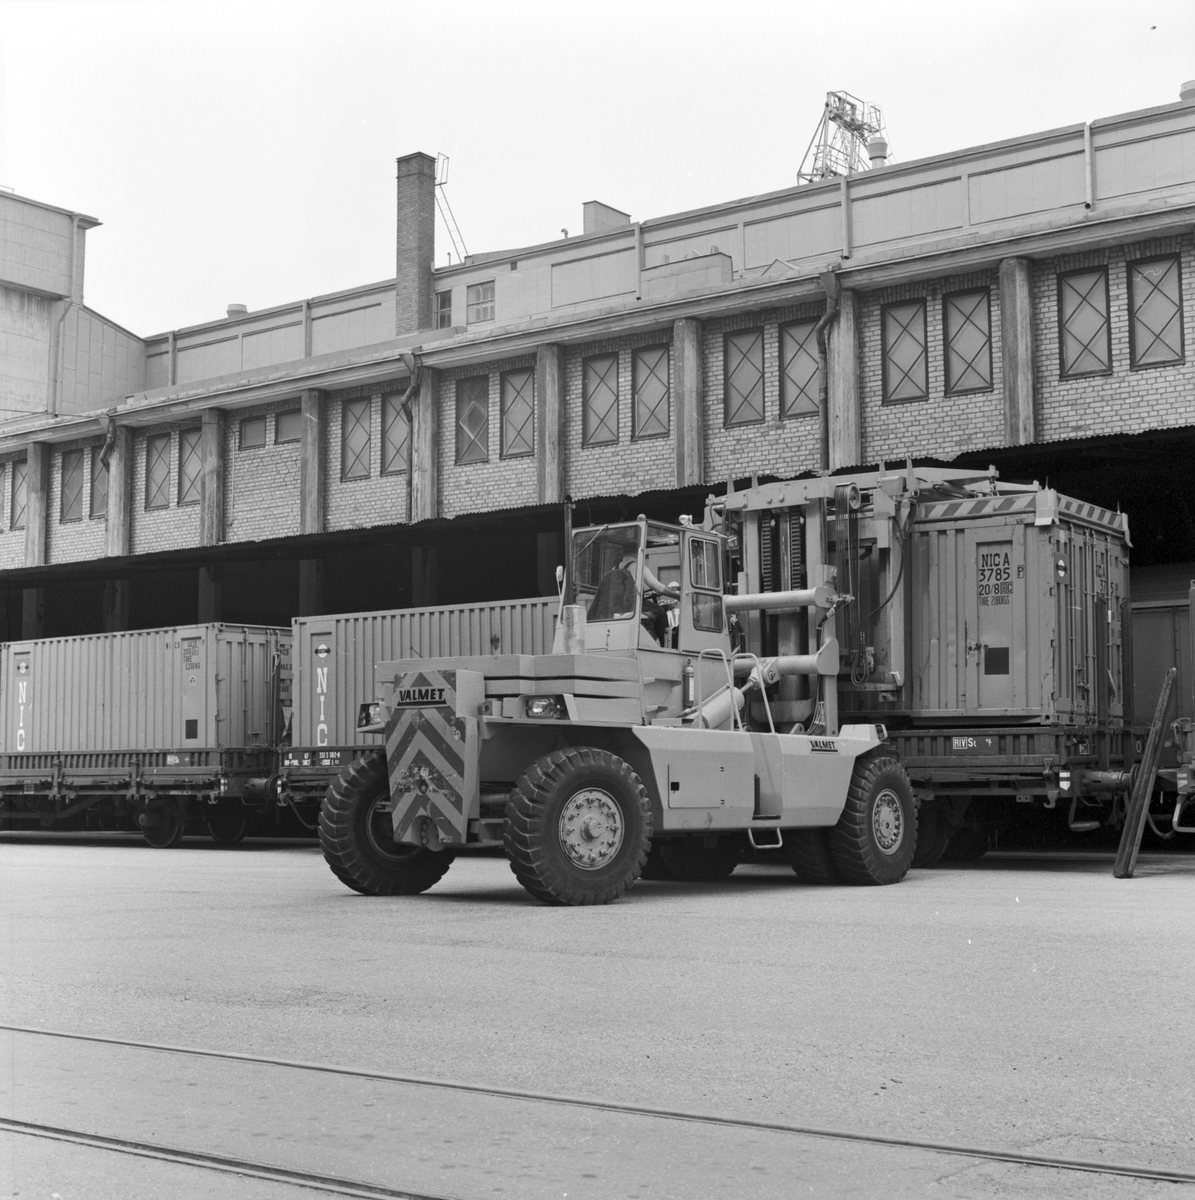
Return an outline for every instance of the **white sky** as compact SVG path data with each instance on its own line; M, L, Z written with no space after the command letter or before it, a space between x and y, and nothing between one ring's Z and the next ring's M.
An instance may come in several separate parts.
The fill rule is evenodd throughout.
M1182 81L1195 78L1195 1L981 0L806 2L671 0L352 2L0 0L0 181L25 196L98 217L104 225L88 234L86 302L141 336L222 317L231 301L257 309L393 276L395 157L417 150L451 156L448 194L470 252L514 248L581 231L581 204L596 198L643 219L791 185L830 88L882 105L892 151L900 161L1175 101ZM450 241L437 229L438 265Z

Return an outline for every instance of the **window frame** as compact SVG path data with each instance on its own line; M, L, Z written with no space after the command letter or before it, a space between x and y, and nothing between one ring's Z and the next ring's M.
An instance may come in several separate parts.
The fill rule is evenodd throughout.
M616 351L586 356L582 360L582 448L595 448L619 445L621 441L621 383L620 379L621 363L621 352ZM612 409L614 417L613 424L614 437L600 440L596 440L590 427L590 368L593 363L613 360L614 395ZM601 421L602 426L608 422Z
M496 315L495 280L490 280L466 285L466 322L467 326L493 321ZM482 298L475 300L470 300L470 295L475 289L479 291L489 288L488 298ZM474 315L475 310L485 310L488 306L488 315Z
M444 290L434 292L434 312L436 329L452 328L453 296L452 287Z
M671 345L667 342L633 348L631 359L631 441L646 441L669 437L672 431L671 424ZM639 428L639 386L637 376L637 365L642 355L661 351L664 355L665 370L664 421L664 430L651 433L642 433Z
M381 416L381 463L380 474L386 476L407 474L410 468L412 425L409 411L405 416L402 410L403 392L395 392L382 395ZM394 420L406 427L406 436L404 440L405 453L397 455L401 464L397 466L392 465L393 460L388 460L388 434Z
M265 414L240 418L238 432L238 451L255 450L265 449L267 442L267 419ZM247 428L260 422L261 428L261 443L247 443L245 435Z
M536 373L534 367L505 369L500 375L499 404L500 430L500 459L513 459L529 457L535 455L536 424L535 379ZM530 427L529 448L512 451L507 447L507 379L517 375L527 375L530 388L530 418L521 428Z
M1128 302L1130 370L1147 370L1161 367L1181 365L1185 363L1185 318L1182 279L1182 255L1177 253L1152 256L1126 261L1126 294ZM1176 268L1178 307L1179 352L1177 357L1145 363L1138 363L1136 339L1137 309L1133 288L1134 268L1157 262L1172 262Z
M343 401L341 407L341 431L340 440L341 462L340 476L341 482L352 482L372 478L372 395ZM363 463L363 470L356 473L350 473L348 449L348 438L350 433L363 428L365 439L362 452L353 456L354 463ZM348 421L350 409L355 412L364 410L364 422L357 421L350 432Z
M283 410L275 413L274 423L275 427L274 445L280 445L299 444L302 439L302 407ZM294 437L279 437L280 423L283 417L297 416L299 420L299 431Z
M734 428L764 424L766 420L766 365L767 361L765 328L760 325L724 332L723 340L723 428ZM740 419L732 421L730 417L730 395L732 374L729 365L729 351L732 340L749 335L758 335L760 361L758 386L760 391L759 415L746 420Z
M26 528L27 520L28 486L28 457L12 460L11 482L10 487L10 530L22 530ZM20 517L18 524L17 511L17 499L18 487L21 493Z
M921 403L929 400L929 349L927 296L888 302L881 305L881 367L882 381L881 406L887 406ZM890 395L888 325L887 317L890 309L916 307L920 308L923 337L921 344L921 357L923 361L924 389L920 395L894 397Z
M490 430L489 408L490 404L490 376L486 374L458 378L455 382L455 419L454 466L473 465L490 462L489 434ZM484 403L481 407L485 414L485 422L484 431L471 439L468 448L462 444L462 404L474 404L475 397L466 396L467 385L480 384ZM484 452L480 455L469 457L475 447L480 446Z
M822 365L816 353L816 338L815 333L819 318L805 318L781 323L778 328L779 395L779 415L781 420L801 420L819 416L821 410L818 402ZM789 404L788 391L790 384L785 355L785 336L788 331L799 326L808 326L814 339L816 370L811 382L815 384L814 395L809 408L792 411Z
M91 476L89 484L89 519L106 519L108 510L108 504L110 481L110 467L102 463L101 458L104 447L103 443L91 446ZM104 481L102 510L97 511L96 498L97 492L96 488L97 482L101 477Z
M176 506L181 507L199 505L202 497L202 426L193 426L179 431L178 450L178 474L176 493ZM195 494L193 499L184 499L184 439L189 435L195 435L195 441L189 449L196 457L194 478L188 481L188 490L193 489Z
M169 432L147 435L145 445L145 484L144 507L145 511L158 511L170 508L170 455L172 436ZM161 487L155 488L156 492L164 497L161 503L151 503L151 468L150 453L153 446L164 446L164 458L166 474ZM160 457L157 461L164 461Z
M60 462L60 497L59 524L83 522L83 497L86 480L84 451L82 447L62 451ZM73 502L77 507L77 515L68 515L66 508L67 502L67 459L77 457L78 469L78 488Z
M994 391L995 382L992 343L991 287L989 286L960 289L942 293L942 332L943 378L944 396L960 396ZM951 387L950 357L951 343L947 316L950 301L963 296L977 295L982 293L985 297L987 320L987 371L988 381L985 386L962 388Z
M1092 267L1082 267L1056 273L1056 295L1059 362L1059 380L1065 380L1112 375L1113 371L1111 328L1111 309L1108 265L1104 264ZM1062 302L1064 281L1077 275L1088 275L1102 273L1105 308L1104 313L1104 339L1107 367L1096 370L1074 371L1068 372L1065 367L1066 328Z

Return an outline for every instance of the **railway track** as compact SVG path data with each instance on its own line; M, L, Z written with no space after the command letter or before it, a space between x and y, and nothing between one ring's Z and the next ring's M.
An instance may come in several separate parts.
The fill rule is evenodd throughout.
M1195 1185L1195 1171L1060 1157L1017 1150L886 1135L792 1123L759 1120L511 1088L224 1051L131 1040L20 1025L0 1024L1 1031L42 1038L82 1042L191 1058L261 1066L439 1090L658 1120L827 1140L900 1150L923 1151L966 1159L1040 1169L1108 1175L1137 1180ZM392 1200L453 1200L448 1196L385 1186L192 1149L111 1136L12 1118L0 1118L0 1132L42 1138L203 1169L247 1176L331 1194Z

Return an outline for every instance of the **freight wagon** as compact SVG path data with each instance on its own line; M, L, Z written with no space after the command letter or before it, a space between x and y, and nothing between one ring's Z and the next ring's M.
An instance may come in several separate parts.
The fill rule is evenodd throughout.
M188 823L203 822L216 840L232 842L243 836L249 810L267 806L287 695L291 632L286 629L220 624L190 626L8 643L0 647L0 817L13 825L49 825L91 811L102 821L135 820L148 843L161 847L176 845Z
M340 769L378 741L360 730L361 703L374 696L374 667L377 662L402 658L549 653L560 599L547 597L474 604L295 618L292 624L294 653L293 708L290 725L290 744L282 747L275 789L279 802L294 807L317 806Z

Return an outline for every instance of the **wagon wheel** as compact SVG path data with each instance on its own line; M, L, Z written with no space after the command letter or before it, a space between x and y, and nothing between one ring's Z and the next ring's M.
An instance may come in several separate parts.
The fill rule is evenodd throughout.
M171 796L149 807L138 816L138 822L144 839L151 847L163 849L177 847L183 836L186 820L186 807L184 798Z

